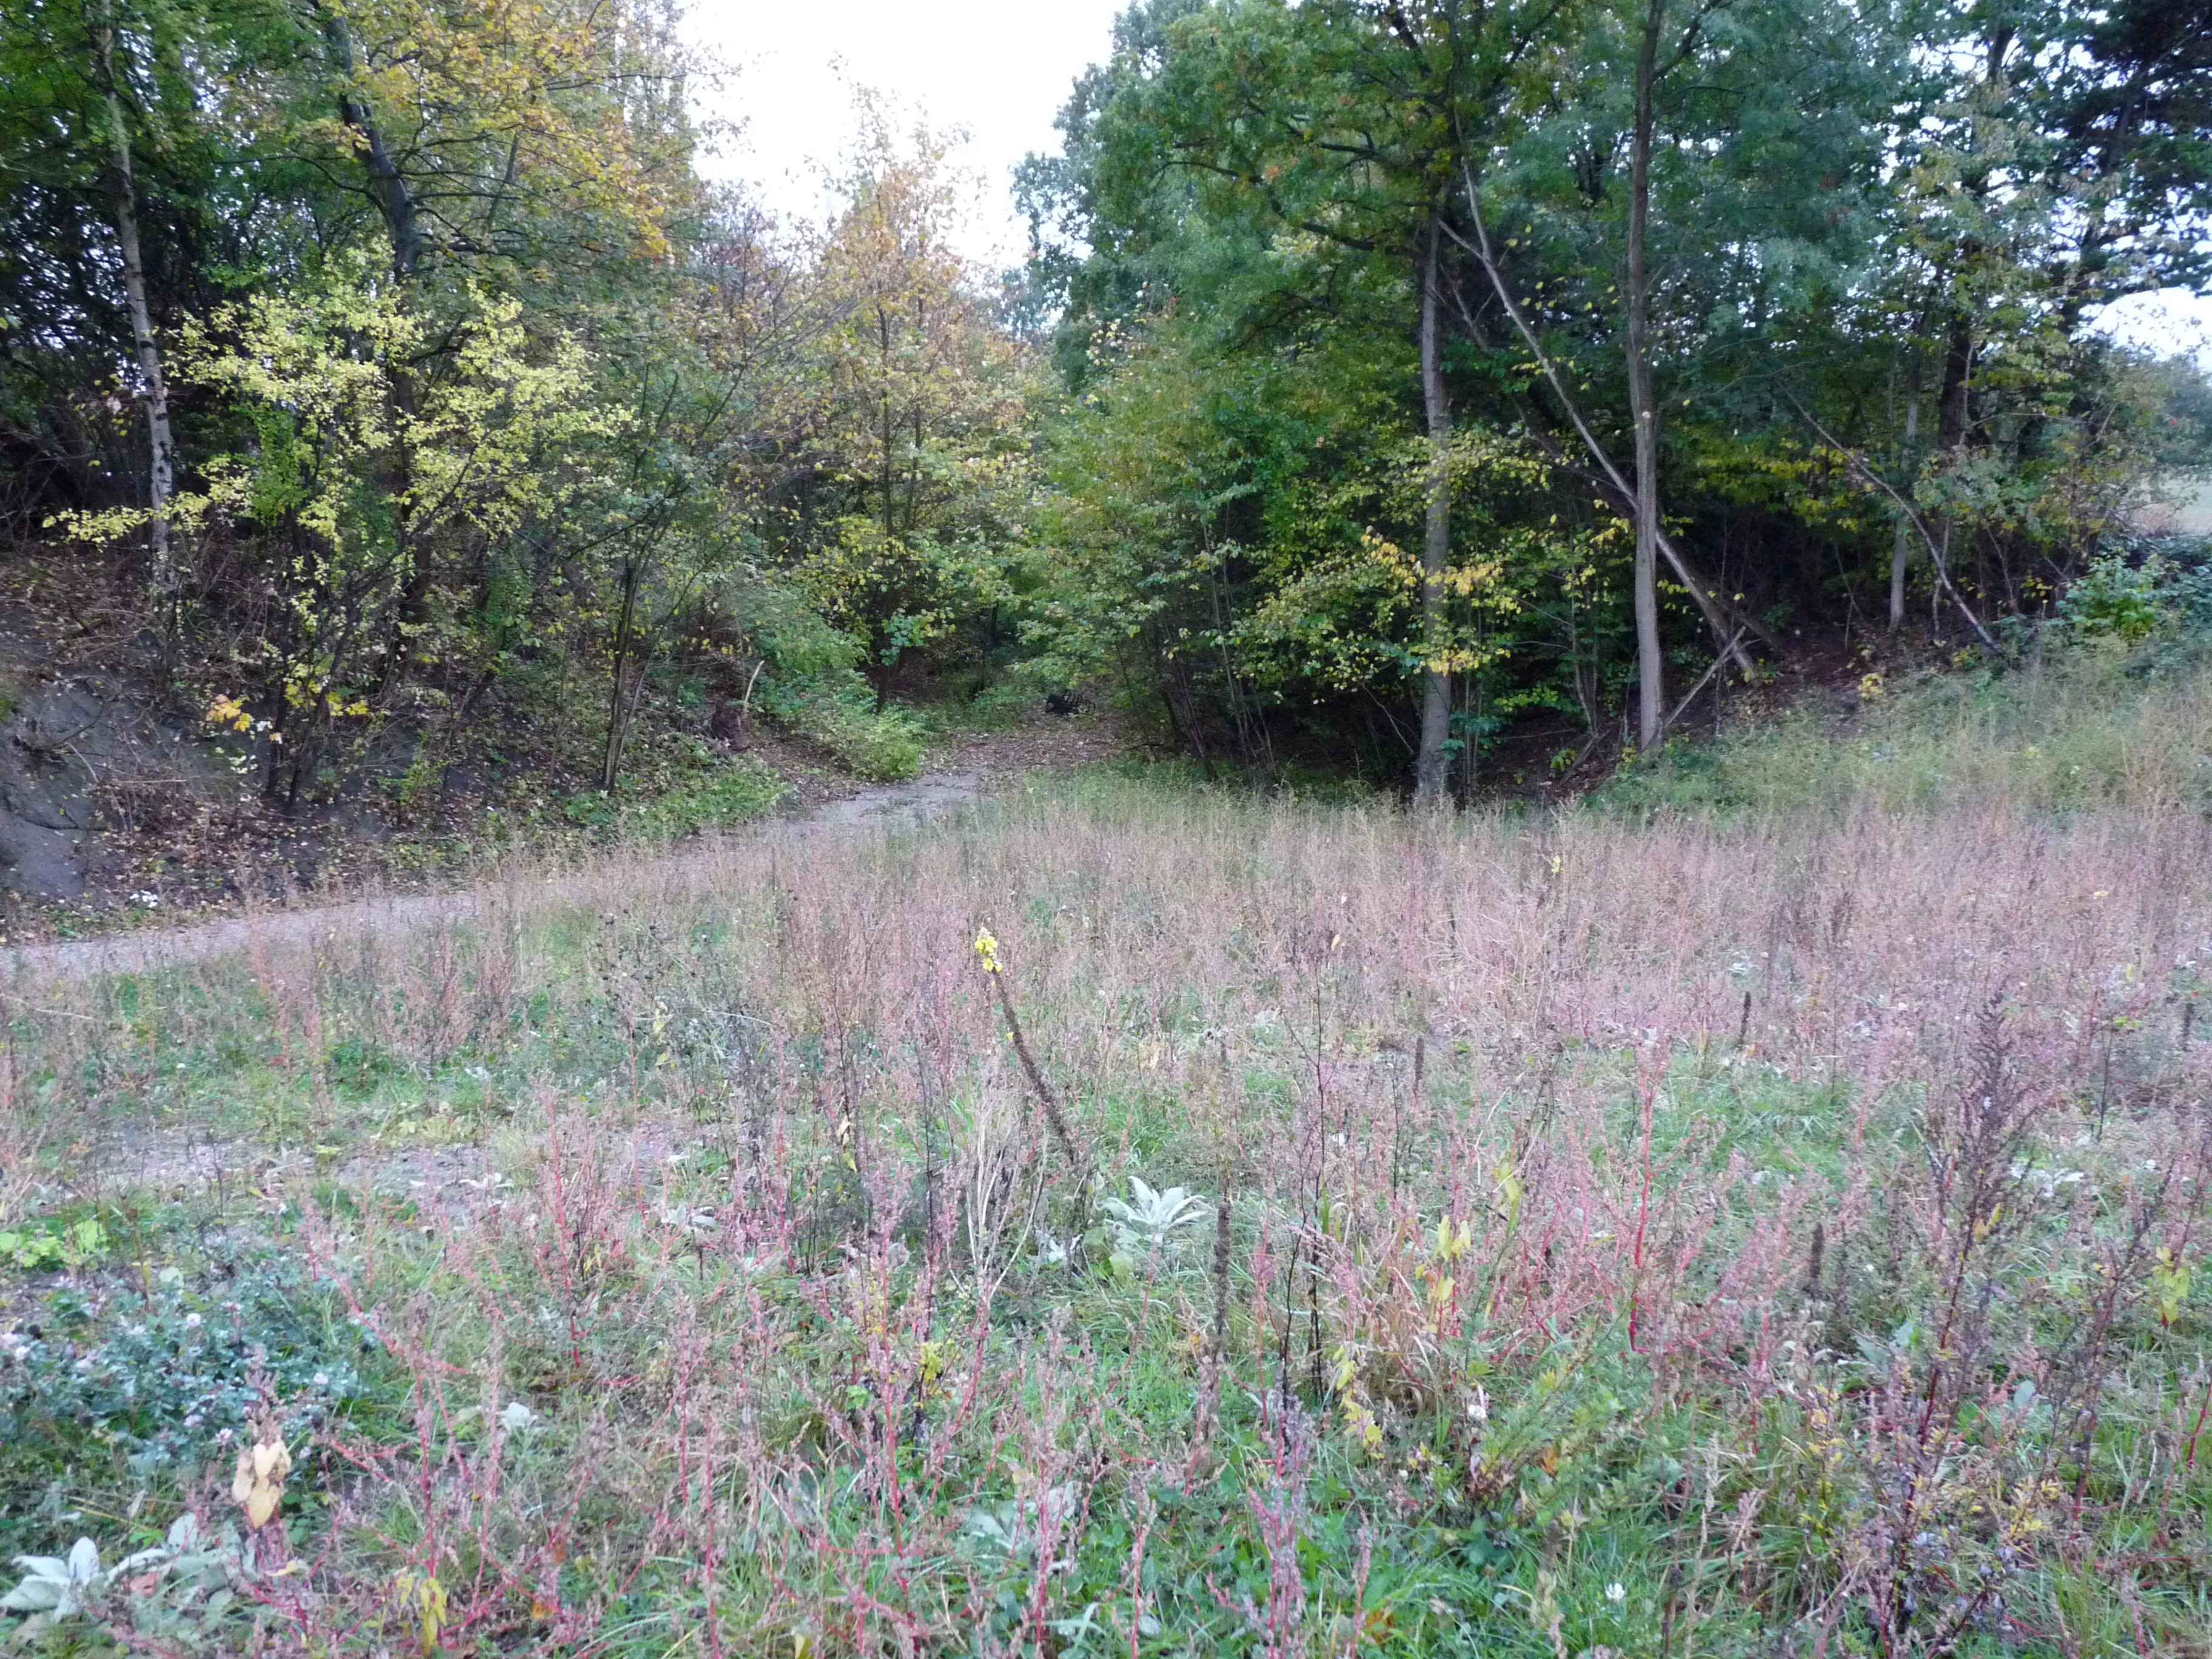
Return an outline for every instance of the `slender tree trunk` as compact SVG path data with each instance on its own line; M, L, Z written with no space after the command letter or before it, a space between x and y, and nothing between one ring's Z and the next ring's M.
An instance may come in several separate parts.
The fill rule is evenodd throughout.
M1416 764L1414 805L1420 810L1439 807L1446 799L1446 757L1451 690L1449 668L1439 665L1443 651L1444 581L1450 547L1449 416L1441 369L1438 334L1440 227L1432 218L1422 254L1419 345L1422 387L1430 449L1422 576L1422 649L1429 660L1423 675L1422 718Z
M1977 345L1972 319L1962 306L1954 311L1947 331L1943 377L1936 398L1936 448L1947 465L1954 467L1968 442L1972 427L1972 377ZM1953 516L1947 507L1936 520L1936 541L1940 545L1939 575L1944 585L1954 586L1954 603L1959 603L1950 575L1950 552L1953 538ZM1983 602L1978 593L1975 604Z
M1907 518L1900 513L1895 528L1890 571L1888 609L1888 630L1894 635L1901 626L1905 612L1911 527ZM1917 467L1917 447L1920 395L1917 363L1911 374L1904 438L1905 486L1909 491Z
M168 507L173 488L173 448L162 362L152 324L137 210L129 131L115 69L112 10L104 3L94 33L112 133L116 227L122 256L127 303L142 380L149 441L149 505L152 592L161 616L164 647L174 649L180 624L180 586L173 556Z
M1647 252L1650 211L1650 174L1653 134L1653 88L1658 40L1664 20L1665 0L1650 0L1637 67L1627 244L1626 300L1626 347L1628 387L1635 423L1635 506L1634 610L1638 653L1639 748L1649 752L1659 740L1665 715L1663 676L1656 586L1659 531L1657 411L1650 357Z
M635 700L628 695L627 680L633 647L636 595L643 571L643 559L633 557L624 561L621 607L617 621L612 673L608 733L603 758L601 791L611 793L617 782L630 712Z
M884 389L879 397L880 454L879 474L882 522L886 558L895 537L894 491L893 417L890 391L890 334L887 312L878 306L879 357Z
M1482 217L1480 194L1471 167L1462 161L1462 180L1471 220L1472 240L1449 231L1480 263L1502 307L1516 330L1615 500L1632 509L1636 492L1586 420L1570 384L1515 295L1498 264ZM1746 635L1775 646L1771 634L1731 601L1683 555L1661 526L1656 544L1709 623L1718 649L1733 659L1747 681L1756 676L1756 665L1741 641Z

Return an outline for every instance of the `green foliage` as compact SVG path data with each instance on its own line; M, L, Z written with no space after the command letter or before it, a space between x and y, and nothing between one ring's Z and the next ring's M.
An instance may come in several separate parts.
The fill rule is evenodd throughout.
M22 1273L58 1269L76 1270L104 1258L111 1242L97 1215L86 1213L71 1217L55 1215L33 1217L10 1224L0 1212L0 1267L11 1267Z
M2101 808L2203 811L2212 807L2212 658L2204 638L2172 640L2171 607L2144 599L2134 572L2119 576L2118 616L2144 627L2132 636L2118 627L2069 627L2053 635L2025 669L1924 675L1891 684L1872 675L1848 714L1809 698L1776 718L1741 723L1706 741L1677 741L1653 763L1616 776L1589 798L1595 809L1846 813L1860 806L1950 814L1996 803L2065 811ZM2090 616L2109 615L2100 597Z
M1024 196L1046 245L1032 276L1067 301L1055 352L1072 403L1049 429L1056 569L1031 634L1066 672L1112 673L1202 754L1255 761L1320 726L1395 770L1407 751L1365 728L1408 721L1425 670L1450 669L1455 727L1470 748L1526 709L1571 711L1595 736L1629 683L1625 504L1585 444L1629 465L1620 281L1629 211L1622 164L1644 24L1659 31L1650 240L1660 331L1660 473L1670 532L1722 599L1802 634L1888 574L1900 496L1959 553L1958 592L1984 615L2039 605L2114 541L2124 508L2155 470L2202 464L2190 443L2203 376L2116 352L2051 292L2112 296L2197 270L2198 245L2118 227L2171 227L2212 199L2204 147L2170 132L2102 143L2079 65L2151 95L2165 14L2108 25L2053 6L1997 22L1977 12L1865 12L1780 0L1729 9L1321 5L1175 0L1133 9L1062 115L1067 155L1025 172ZM1455 470L1444 624L1417 627L1425 418L1414 355L1424 249L1436 237L1448 416L1466 464ZM1682 587L1660 586L1676 661L1707 656L1714 644ZM2204 108L2208 81L2197 65L2156 94L2179 112ZM1526 312L1538 350L1499 312L1501 286ZM2085 232L2075 216L2085 190L2113 217ZM1939 584L1907 542L1913 597Z
M359 799L361 778L403 772L386 798L404 828L424 830L441 803L441 774L482 772L488 735L503 718L549 729L565 761L589 748L602 792L650 793L665 737L702 725L654 696L672 672L719 703L743 697L757 663L810 708L824 741L877 775L910 770L916 751L898 722L844 707L854 669L881 702L903 661L998 660L1030 504L1023 352L994 319L992 282L957 253L965 188L938 141L874 120L824 235L781 231L740 191L711 188L694 172L684 54L665 5L465 9L386 0L301 9L244 0L119 0L104 11L33 3L0 20L0 167L36 187L9 198L0 278L8 523L73 535L129 610L144 605L141 549L165 537L183 594L161 617L162 691L219 727L238 769L287 811ZM173 412L178 490L155 502L120 361L161 363ZM152 341L139 342L115 285L112 244L126 210L140 228ZM756 806L728 782L647 817L642 834L737 820ZM394 760L391 737L406 732L417 763ZM112 21L113 76L95 46Z
M766 765L748 757L725 759L695 740L678 739L663 744L636 766L629 792L618 799L597 791L580 794L562 804L563 817L600 836L648 843L666 842L707 831L732 829L769 815L787 798L787 788Z
M2173 611L2165 602L2166 569L2156 556L2132 563L2122 551L2101 554L2069 586L2057 607L2058 618L2078 636L2089 639L2107 636L2129 643L2141 642L2174 622Z
M666 4L447 8L416 0L116 0L103 8L27 0L0 19L0 491L11 536L68 531L161 646L159 696L220 717L237 766L288 811L331 805L396 769L395 734L467 776L501 719L548 727L611 800L643 784L662 738L697 726L659 692L672 675L720 707L748 691L871 776L908 770L917 752L896 696L1029 669L1027 684L1087 687L1158 719L1208 773L1273 777L1321 763L1368 781L1403 773L1423 687L1442 673L1462 787L1479 784L1480 750L1517 724L1565 718L1595 738L1632 685L1629 533L1617 478L1635 446L1621 338L1630 192L1621 174L1644 25L1657 30L1650 185L1660 475L1668 532L1701 575L1661 584L1667 659L1692 672L1716 644L1688 587L1811 636L1883 583L1908 507L1958 568L1940 579L1907 536L1911 599L1945 587L1991 623L2066 592L2080 629L2134 636L2154 623L2104 556L2148 477L2189 477L2212 432L2203 375L2113 350L2090 320L2111 300L2202 275L2208 76L2162 5L1865 9L1784 0L1727 5L1142 0L1068 101L1062 153L1022 169L1036 253L1011 285L958 254L969 187L944 138L859 100L859 137L823 226L802 234L697 173L686 59ZM161 364L179 487L157 510L139 378ZM140 340L117 253L135 225L149 337ZM420 821L438 792L409 771L392 810ZM1436 321L1437 408L1421 384L1423 313ZM159 540L179 592L149 599L147 555Z
M381 1353L374 1324L354 1322L330 1285L318 1282L290 1253L266 1249L211 1270L143 1264L130 1277L64 1285L40 1296L33 1329L9 1337L12 1351L0 1374L0 1553L32 1549L61 1509L107 1503L137 1490L186 1498L210 1460L228 1460L256 1413L272 1411L289 1443L301 1448L375 1399Z
M925 734L921 720L897 703L878 708L863 690L817 687L780 699L779 711L796 732L822 745L842 764L862 777L884 782L911 777L919 770L924 755Z
M1046 695L1031 675L1024 675L986 688L951 713L953 724L970 728L991 731L1014 729L1031 717Z

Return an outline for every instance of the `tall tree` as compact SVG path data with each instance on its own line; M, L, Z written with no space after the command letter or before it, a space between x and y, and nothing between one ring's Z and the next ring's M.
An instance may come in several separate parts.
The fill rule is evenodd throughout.
M969 208L969 181L948 163L944 142L923 127L901 136L872 110L849 183L849 205L830 228L816 261L817 309L823 319L806 434L793 453L801 468L780 493L785 517L776 543L822 612L860 643L880 703L904 654L948 637L998 597L1002 558L1018 538L1008 495L1020 494L1025 464L1020 413L1025 368L1019 349L996 325L982 277L957 251L957 240Z
M165 646L173 652L179 627L179 585L172 552L168 504L174 485L174 454L162 357L154 329L138 220L131 128L125 108L112 0L97 0L90 27L113 149L113 191L115 222L132 337L139 368L149 438L148 526L152 557L152 589Z
M1664 717L1663 665L1656 584L1660 518L1658 410L1652 380L1648 258L1655 84L1662 72L1658 59L1667 10L1666 0L1647 0L1636 57L1624 303L1626 310L1626 346L1630 413L1634 432L1635 499L1634 611L1637 628L1639 701L1638 742L1647 751L1658 743Z
M1071 149L1090 161L1090 175L1069 192L1090 210L1097 269L1070 287L1090 302L1091 326L1114 323L1099 311L1121 270L1150 269L1138 290L1150 305L1225 305L1217 337L1222 351L1314 352L1321 331L1402 330L1406 404L1425 453L1412 632L1401 659L1414 702L1413 792L1423 805L1444 799L1449 751L1474 739L1452 729L1455 688L1474 662L1452 618L1468 579L1455 574L1452 330L1465 330L1466 300L1450 268L1457 245L1449 228L1466 131L1505 131L1521 119L1535 59L1570 7L1344 1L1293 8L1274 0L1238 0L1125 29L1126 61L1110 97L1089 86L1071 121ZM1244 547L1224 500L1204 539L1223 550L1216 572L1235 568ZM1208 634L1226 641L1237 619L1225 611ZM1224 684L1237 702L1234 666L1223 656ZM1225 585L1208 586L1215 611Z

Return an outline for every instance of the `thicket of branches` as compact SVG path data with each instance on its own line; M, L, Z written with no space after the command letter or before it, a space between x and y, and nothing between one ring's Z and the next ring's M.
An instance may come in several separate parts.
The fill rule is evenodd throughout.
M0 160L9 177L0 275L0 515L19 568L64 545L106 562L175 703L248 738L268 799L287 809L345 788L364 769L447 753L450 735L495 703L544 717L606 789L619 785L641 702L665 678L824 718L867 708L918 647L954 661L1006 586L1024 470L1022 355L950 237L967 205L939 143L870 108L830 223L779 228L741 193L704 184L673 9L659 3L448 6L428 0L40 0L0 22Z
M1648 750L1699 690L1817 640L1911 629L2002 656L2007 617L2033 614L2115 538L2148 485L2203 457L2212 419L2201 378L2118 351L2093 325L2115 298L2205 277L2212 168L2212 37L2197 9L2165 0L1838 6L1799 0L1139 0L1064 112L1065 154L1026 163L1017 190L1036 231L1026 271L988 281L955 252L964 191L939 142L870 111L837 215L803 232L701 179L688 67L664 3L448 5L435 0L27 0L0 21L0 532L14 572L66 547L103 563L162 697L247 735L267 799L294 809L374 770L418 772L489 708L540 715L602 789L621 786L641 711L720 700L832 730L924 689L975 690L1017 667L1034 687L1109 684L1210 763L1320 749L1433 799L1472 787L1484 743L1532 713L1595 738L1620 720Z
M1252 755L1295 726L1331 726L1433 795L1470 775L1483 741L1525 709L1550 707L1594 732L1629 703L1637 741L1651 745L1717 656L1729 673L1844 624L1862 638L1912 622L1985 652L2114 539L2124 510L2203 436L2202 391L2113 347L2088 326L2105 303L2205 275L2212 37L2200 9L2155 1L1849 6L1788 0L1146 0L1122 15L1112 61L1085 78L1062 114L1066 156L1031 161L1022 180L1046 278L1065 303L1055 354L1079 401L1054 447L1063 551L1086 597L1054 634L1059 650L1146 679L1194 743Z

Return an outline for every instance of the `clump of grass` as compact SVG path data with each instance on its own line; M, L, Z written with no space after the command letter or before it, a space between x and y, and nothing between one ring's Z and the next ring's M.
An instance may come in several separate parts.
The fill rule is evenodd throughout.
M1846 705L1806 699L1775 720L1748 723L1703 742L1677 744L1650 768L1622 775L1595 793L1596 805L1796 813L1842 811L1863 803L1897 811L1950 811L1987 803L2038 811L2212 810L2212 653L2194 635L2136 637L2116 631L2078 640L2054 639L2016 669L1924 673L1897 681L1871 675Z
M324 1652L416 1646L628 1653L1646 1654L1794 1650L1889 1655L2181 1651L2201 1638L2212 1315L2204 1260L2212 1043L2188 1018L2212 954L2212 881L2202 820L2148 798L2057 818L1979 799L1945 818L1911 810L1414 823L1392 812L1179 795L1097 776L946 828L713 843L684 861L615 863L580 900L520 878L471 927L326 941L156 975L9 990L5 1107L59 1200L179 1189L195 1219L124 1252L157 1275L207 1229L266 1238L378 1352L376 1405L308 1430L284 1513L233 1618ZM191 1504L228 1516L228 1472L143 1488L129 1467L94 1459L57 1475L42 1553L86 1530L112 1555ZM46 1275L28 1291L124 1297L115 1262Z

